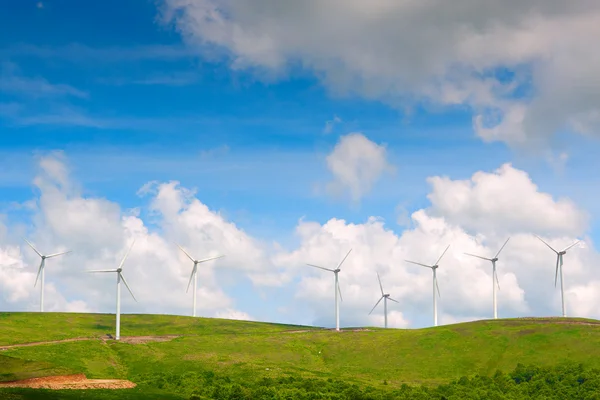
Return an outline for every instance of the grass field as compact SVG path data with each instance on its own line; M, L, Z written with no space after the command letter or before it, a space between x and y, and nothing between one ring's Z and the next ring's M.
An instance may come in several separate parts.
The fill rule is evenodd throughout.
M182 335L170 341L133 344L97 339L114 331L114 315L51 313L0 313L0 347L13 344L81 338L88 340L9 348L0 352L0 380L4 381L56 374L85 373L88 378L111 378L128 379L141 385L128 391L127 398L145 398L144 377L159 372L182 373L213 371L241 380L292 375L305 377L336 378L362 385L398 387L403 384L439 384L467 375L481 374L490 375L498 369L505 371L513 369L518 363L550 366L564 361L579 362L592 367L600 367L600 358L594 356L600 347L600 321L579 319L511 319L465 323L425 329L404 330L371 328L367 330L337 332L315 328L240 321L155 315L122 315L122 336L163 335ZM2 389L0 395L29 396L13 398L36 398L38 392L21 389ZM100 398L119 398L120 391L95 391ZM46 398L79 398L85 393L65 392L63 396ZM169 399L169 393L163 393L161 398Z

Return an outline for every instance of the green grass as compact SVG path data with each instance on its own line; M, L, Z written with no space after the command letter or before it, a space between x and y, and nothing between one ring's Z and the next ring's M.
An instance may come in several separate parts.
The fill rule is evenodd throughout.
M115 314L44 313L0 313L0 346L21 343L58 340L81 337L87 337L91 338L103 336L108 333L114 335L115 327ZM178 334L185 335L211 335L230 334L251 335L255 333L266 333L297 329L317 329L302 326L217 319L196 318L180 316L136 314L122 315L121 330L121 336Z
M600 358L594 356L600 346L600 321L577 319L514 319L482 321L415 330L377 329L362 331L337 332L306 327L214 319L152 315L122 315L122 336L177 334L183 336L167 342L153 342L135 345L95 339L82 341L12 348L3 351L0 360L0 380L53 374L58 371L84 373L90 378L122 378L143 384L144 375L160 372L176 373L214 371L240 380L291 375L321 378L338 378L361 385L381 386L384 380L392 387L398 387L404 383L430 385L448 382L465 375L492 374L498 369L505 371L512 370L518 363L550 366L566 361L581 363L591 367L600 367ZM114 315L37 313L0 313L0 345L82 337L94 338L113 332ZM310 332L290 333L285 331L306 330ZM137 388L126 398L135 398ZM596 325L573 324L585 322ZM5 390L2 395L12 392Z
M0 355L0 381L9 381L27 379L42 376L71 374L72 370L65 367L61 367L51 363L45 362L33 361L10 357L4 355Z

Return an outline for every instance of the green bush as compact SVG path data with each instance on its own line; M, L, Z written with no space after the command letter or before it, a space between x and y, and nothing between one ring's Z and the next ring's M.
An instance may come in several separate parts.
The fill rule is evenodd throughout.
M236 381L226 376L220 376L211 371L200 373L187 373L182 375L162 374L144 377L143 382L156 388L185 395L191 400L213 399L218 400L367 400L415 399L463 400L544 399L571 399L600 400L600 371L586 368L582 365L570 364L547 368L519 365L514 370L508 373L497 371L491 376L478 375L470 377L463 377L450 383L433 387L404 385L395 389L384 383L379 388L359 386L355 384L332 379L320 379L291 376L275 378L264 378L253 381Z

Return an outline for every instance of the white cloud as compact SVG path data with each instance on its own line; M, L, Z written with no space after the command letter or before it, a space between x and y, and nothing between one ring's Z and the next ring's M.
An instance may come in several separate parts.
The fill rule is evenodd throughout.
M385 171L393 171L393 167L387 161L386 149L384 145L379 145L371 141L360 133L352 133L341 137L332 152L326 158L328 168L334 177L334 181L330 183L328 187L331 193L338 194L348 190L353 201L357 202L369 192Z
M218 311L215 316L218 318L230 319L239 320L245 320L249 321L253 320L253 317L246 313L238 310L232 309L226 309L228 310Z
M163 0L161 9L164 22L174 22L182 37L197 51L214 57L215 47L230 58L232 70L247 69L263 75L281 76L295 68L311 69L333 92L359 95L403 107L417 103L467 106L473 111L475 132L486 141L500 140L515 145L538 143L561 130L568 129L585 134L598 135L600 124L600 81L596 79L600 64L600 55L593 50L600 32L600 3L594 0L567 2L536 0L515 1L491 0L480 1L460 0L450 3L440 0L424 2L384 0L313 0L285 3L274 8L271 0Z
M585 231L588 221L587 215L583 212L571 201L567 199L554 200L550 194L539 192L537 187L525 172L514 168L509 164L505 164L492 173L478 171L468 180L452 180L446 177L433 177L428 179L434 190L427 196L431 202L431 214L443 216L449 223L459 224L469 231L478 232L490 231L504 234L508 232L520 232L524 229L537 234L546 234L567 233L571 235L580 235Z
M500 317L535 315L560 315L560 292L554 288L554 254L531 234L539 231L552 246L564 248L586 229L584 213L567 200L556 200L538 190L526 174L506 164L493 173L477 172L470 180L460 181L437 177L431 179L431 207L412 212L410 228L399 234L386 227L380 218L372 217L363 223L351 223L334 218L324 223L300 220L297 225L298 247L290 250L268 246L245 232L197 199L195 191L181 187L177 182L154 182L146 185L144 192L150 203L141 211L129 212L107 199L84 196L72 179L65 160L59 154L40 159L40 171L34 182L40 193L31 210L35 213L27 236L43 251L73 249L73 254L50 260L46 272L46 309L54 311L76 310L114 312L114 277L107 274L88 275L84 270L115 268L134 237L137 241L124 266L124 273L139 303L135 303L123 290L122 312L171 313L189 315L191 311L191 293L185 293L192 265L173 243L178 242L195 257L202 258L223 254L227 257L199 265L198 315L252 319L253 310L242 310L223 288L223 281L249 279L256 285L281 286L299 300L312 311L316 325L333 326L333 274L308 267L305 262L333 268L352 247L340 274L342 326L380 325L383 321L382 307L367 315L380 295L376 272L380 274L385 291L401 303L389 303L389 326L398 327L431 325L432 301L431 271L402 261L408 259L426 263L434 262L447 245L452 244L438 271L441 295L439 306L440 321L446 323L491 316L492 279L490 263L463 255L463 252L493 256L510 234L512 238L499 259L498 272L501 289L498 294ZM0 268L0 305L4 309L37 310L40 290L32 288L40 258L18 240L4 224L0 222L0 265L13 265L22 269ZM571 249L565 257L565 283L568 315L600 317L597 309L591 306L599 295L600 273L595 267L600 259L590 239L585 237L586 247ZM503 189L512 185L519 190L521 202ZM494 199L490 208L482 207L483 199ZM290 287L295 277L299 279L297 287ZM294 323L294 313L286 318ZM512 217L508 210L521 218Z
M342 119L336 115L335 114L332 120L330 120L326 121L323 131L326 135L332 133L335 126L336 125L342 122Z
M438 270L441 297L438 304L441 324L492 317L492 273L490 262L466 256L464 252L490 257L496 254L509 233L513 236L499 258L498 272L501 289L498 293L499 317L537 315L560 315L560 292L554 288L554 254L531 234L548 231L550 244L562 248L572 243L585 227L584 213L571 203L564 200L555 200L547 194L539 191L524 172L505 165L493 173L477 172L470 181L456 181L439 177L430 179L432 207L414 212L411 217L413 227L399 234L385 228L381 219L373 218L362 224L348 223L342 220L332 219L322 225L315 222L300 220L297 231L301 244L298 249L280 256L275 262L296 266L296 273L303 275L296 295L312 307L316 322L333 325L333 274L301 266L307 262L333 268L349 248L354 249L340 271L340 284L344 300L341 306L342 325L368 324L383 316L379 307L370 320L367 315L380 293L375 273L379 272L386 292L401 303L390 303L390 311L402 311L402 324L429 325L432 320L432 278L430 270L403 262L407 259L429 264L436 260L447 245L451 245ZM565 280L568 293L567 308L569 315L600 317L599 313L587 304L595 295L600 273L593 268L600 258L586 238L586 248L572 249L565 258ZM519 198L512 194L504 195L504 190L513 184ZM480 203L490 205L484 209ZM489 204L481 201L490 198Z
M161 233L151 231L139 215L139 210L125 211L117 204L106 199L83 196L71 178L64 158L59 152L39 159L40 170L34 182L40 194L34 206L33 226L28 236L41 252L73 250L73 254L49 260L46 269L46 289L45 310L113 311L114 307L114 277L110 274L86 274L87 269L115 268L134 237L136 242L124 266L124 274L139 303L135 303L124 288L122 311L167 312L189 315L191 311L191 293L185 293L192 265L173 243L178 242L199 258L226 253L226 258L199 265L198 311L200 315L213 314L222 309L231 310L235 302L223 292L216 280L215 265L228 270L235 268L261 276L263 251L260 243L248 236L193 197L193 191L178 187L176 182L150 184L146 189L154 194L149 208L161 229ZM39 290L32 288L40 258L23 243L16 243L3 233L0 237L0 264L12 264L23 266L23 270L0 268L4 301L19 309L37 309L39 302Z
M2 80L0 80L0 92L10 93L15 95L34 98L51 97L59 97L70 96L78 98L87 98L89 94L66 84L53 84L40 77L27 77L22 75L19 68L15 63L5 62L0 63L0 73L2 76Z

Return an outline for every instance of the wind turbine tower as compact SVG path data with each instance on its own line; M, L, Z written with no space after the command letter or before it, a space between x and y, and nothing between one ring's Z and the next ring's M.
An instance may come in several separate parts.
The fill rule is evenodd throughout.
M439 297L440 296L439 287L437 281L437 276L436 271L439 266L438 265L442 258L445 254L450 246L449 244L442 254L438 259L433 265L428 265L412 261L406 260L405 261L410 263L432 269L433 275L433 306L434 326L438 326L438 317L437 304L436 289Z
M222 255L201 260L197 260L192 257L179 245L177 245L182 252L193 262L193 267L188 284L186 291L186 294L188 291L193 278L194 282L193 299L193 306L192 317L196 317L197 290L197 265L208 261L218 259L226 256Z
M122 274L122 270L124 263L130 252L136 240L134 240L123 258L117 269L103 270L91 270L87 271L92 273L99 272L105 273L110 272L116 272L117 281L116 282L116 332L115 339L120 341L120 304L121 300L120 289L120 282L123 281L123 282L130 293L133 299L137 302L137 301L130 288L127 282Z
M330 269L315 265L311 264L306 265L310 266L335 273L334 274L335 278L334 286L335 298L335 311L336 327L336 331L340 331L339 322L339 309L338 294L341 301L342 297L339 285L338 273L340 272L340 268L343 263L346 259L352 250L351 248L346 255L338 265L335 269Z
M510 237L509 237L494 257L495 258L488 258L468 253L464 253L467 255L485 260L491 261L492 263L493 274L492 278L493 294L493 309L494 319L497 319L497 297L496 286L500 290L499 282L497 277L496 262L498 261L498 257L500 253L509 241Z
M40 312L44 312L44 295L45 273L45 264L47 259L55 257L66 254L71 253L71 251L64 252L47 255L41 254L28 240L24 238L26 242L37 254L41 258L41 262L39 266L38 271L34 285L34 288L37 284L38 280L41 276L40 284L41 282L40 289Z
M390 294L385 294L383 289L382 286L380 278L378 273L377 272L377 276L382 295L378 301L370 312L369 315L373 312L382 299L384 300L384 327L386 328L388 327L387 308L387 300L394 301L392 302L400 303L390 297Z
M563 266L563 257L569 249L580 243L580 240L567 247L563 251L558 251L553 248L546 242L537 235L535 236L541 241L557 255L556 267L555 276L555 288L557 284L558 274L560 269L561 292L562 314L563 317L566 317L566 311L564 295Z

